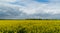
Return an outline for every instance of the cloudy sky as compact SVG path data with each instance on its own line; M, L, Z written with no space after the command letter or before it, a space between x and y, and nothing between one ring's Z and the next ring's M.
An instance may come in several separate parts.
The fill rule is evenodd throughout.
M0 0L0 19L19 19L32 18L39 18L48 19L46 18L51 19L60 19L60 0Z

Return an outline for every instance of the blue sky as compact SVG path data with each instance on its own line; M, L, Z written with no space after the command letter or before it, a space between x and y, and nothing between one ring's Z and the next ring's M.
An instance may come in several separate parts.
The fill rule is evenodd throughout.
M22 19L27 18L41 18L46 19L44 18L55 19L60 19L60 0L0 0L0 19L11 19L9 18L14 19L19 19L24 18Z
M45 3L49 2L49 0L36 0L34 1Z

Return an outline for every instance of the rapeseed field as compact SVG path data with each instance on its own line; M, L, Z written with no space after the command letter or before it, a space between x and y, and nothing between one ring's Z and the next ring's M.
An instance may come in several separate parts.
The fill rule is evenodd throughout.
M0 20L0 33L60 33L60 20Z

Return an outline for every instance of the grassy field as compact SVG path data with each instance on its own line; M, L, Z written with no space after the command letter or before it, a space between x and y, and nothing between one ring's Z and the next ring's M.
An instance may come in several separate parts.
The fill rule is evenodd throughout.
M60 20L0 20L0 33L60 33Z

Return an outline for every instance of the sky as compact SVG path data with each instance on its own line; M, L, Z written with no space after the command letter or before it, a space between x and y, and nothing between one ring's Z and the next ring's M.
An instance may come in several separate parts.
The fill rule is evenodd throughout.
M41 19L39 18L46 19L60 19L60 0L0 0L0 19L23 19L32 18L36 18Z

